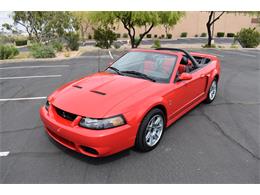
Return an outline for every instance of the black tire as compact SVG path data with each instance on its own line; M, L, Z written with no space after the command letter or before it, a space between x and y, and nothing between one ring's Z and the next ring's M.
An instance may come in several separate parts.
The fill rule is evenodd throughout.
M214 101L215 98L217 94L218 88L218 80L215 78L212 82L209 89L207 96L207 97L204 102L204 103L209 104ZM216 85L216 90L215 94L213 98L210 97L210 95L211 89L210 91L212 84L213 86L214 81Z
M159 143L162 138L165 127L165 118L164 114L161 109L156 108L154 109L152 109L144 118L141 124L137 133L135 144L135 148L140 151L143 152L147 152L153 150ZM163 127L161 135L159 139L155 145L151 146L149 146L146 142L146 138L145 138L147 131L147 126L152 118L157 115L159 115L162 117L163 121Z

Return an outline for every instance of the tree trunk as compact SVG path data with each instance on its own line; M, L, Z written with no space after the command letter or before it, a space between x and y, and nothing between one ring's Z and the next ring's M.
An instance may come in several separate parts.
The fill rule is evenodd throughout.
M211 27L210 23L206 23L208 24L205 26L207 26L208 40L208 44L206 44L210 47L211 46L212 38Z
M212 16L214 15L214 11L211 11L209 16L208 21L206 25L207 26L208 38L208 46L211 47L212 38L213 34L212 36L212 31L211 27L216 21L220 19L220 18L225 12L226 11L222 11L219 15L220 16L218 16L212 20Z
M142 33L138 41L137 42L136 44L135 42L135 48L137 48L140 44L143 38L150 32L154 25L153 23L149 28L150 29L146 30L143 34Z
M208 21L206 25L207 29L208 37L208 45L207 43L208 47L211 47L212 38L211 27L211 20L214 13L212 10L209 15Z
M165 38L167 38L168 32L168 26L166 25L164 25L165 31Z

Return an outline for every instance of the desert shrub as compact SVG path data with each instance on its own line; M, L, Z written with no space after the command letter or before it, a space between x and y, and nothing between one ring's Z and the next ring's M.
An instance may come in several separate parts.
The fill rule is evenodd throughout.
M172 34L167 34L167 39L172 39Z
M128 34L127 33L123 33L123 38L128 38Z
M0 44L11 44L12 42L11 38L9 37L11 36L1 35L0 36Z
M217 32L217 37L224 37L225 36L225 32Z
M159 36L156 34L154 34L154 38L157 38Z
M122 45L118 42L114 42L113 45L113 46L115 49L119 49L121 46Z
M163 33L161 36L162 39L166 37L165 36Z
M0 45L0 59L2 60L6 59L10 59L19 54L19 50L13 46L11 45Z
M188 33L186 32L182 32L180 36L181 37L187 37Z
M145 37L150 38L153 36L151 34L146 34L148 35Z
M113 43L117 38L116 37L116 33L115 33L107 27L98 27L98 29L94 29L94 38L96 41L96 46L102 48L106 48L106 49L110 48Z
M66 34L65 37L65 38L67 42L67 46L70 50L75 51L77 51L79 48L79 44L80 46L79 41L79 34L74 32L70 32Z
M58 41L53 41L51 44L54 49L58 52L61 52L63 50L63 46L62 42Z
M208 35L204 32L202 33L201 33L200 37L206 37Z
M120 38L122 36L120 35L122 34L118 33L116 34L117 38Z
M196 33L194 37L198 37L198 33L197 35Z
M89 41L91 38L92 40L92 35L90 33L88 36Z
M156 39L155 39L153 43L152 48L160 48L161 47L161 43L160 40Z
M55 57L55 52L54 48L50 45L44 45L39 43L35 43L30 46L30 51L33 57L36 58L51 58Z
M227 33L227 37L234 37L236 35L233 33Z
M260 33L254 28L242 28L239 33L238 32L235 39L239 41L239 42L243 48L253 48L257 47L260 43Z
M204 48L216 48L216 45L215 44L211 44L211 46L210 46L207 44L201 46Z
M27 39L16 39L15 41L15 45L18 46L22 46L27 45Z

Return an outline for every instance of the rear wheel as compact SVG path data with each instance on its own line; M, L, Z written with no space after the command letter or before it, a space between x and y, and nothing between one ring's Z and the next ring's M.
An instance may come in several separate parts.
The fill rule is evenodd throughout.
M215 78L212 82L210 88L208 92L207 98L204 102L208 104L214 101L215 98L217 93L217 79Z
M144 152L149 151L155 148L158 144L162 137L165 126L165 121L164 114L160 109L154 108L156 109L151 110L144 118L139 128L139 130L137 134L135 145L137 149Z

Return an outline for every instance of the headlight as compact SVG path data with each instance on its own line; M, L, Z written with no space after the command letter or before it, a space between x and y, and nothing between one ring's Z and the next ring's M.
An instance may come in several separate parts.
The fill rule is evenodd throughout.
M50 104L48 100L47 100L45 105L45 109L48 111Z
M79 124L79 126L85 127L86 128L99 130L112 128L120 126L126 124L124 117L121 115L117 115L119 116L111 117L112 118L98 119L88 118L86 117L82 118Z

